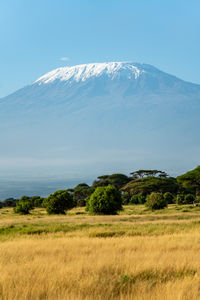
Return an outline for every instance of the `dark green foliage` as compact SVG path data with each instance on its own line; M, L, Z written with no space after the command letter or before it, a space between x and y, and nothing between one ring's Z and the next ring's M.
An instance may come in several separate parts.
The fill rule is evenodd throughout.
M185 204L185 195L183 194L177 194L176 199L176 204L180 205Z
M163 171L155 170L140 170L136 171L129 173L132 175L132 179L136 179L146 177L152 176L153 177L157 176L161 178L165 178L168 177L167 173Z
M35 196L31 197L32 202L35 208L36 207L42 207L43 202L44 198L42 198L39 196Z
M78 207L82 207L86 206L86 200L87 198L83 199L78 199L76 203L77 208Z
M200 196L198 196L197 198L196 196L195 203L199 204L200 202Z
M146 200L146 198L142 193L138 193L140 194L133 195L130 200L130 204L144 204Z
M129 203L132 204L139 204L138 198L138 194L134 195L131 197L131 198Z
M123 205L127 205L130 201L130 197L129 193L125 191L124 193L123 191L122 198L122 203Z
M82 183L78 185L74 188L73 193L73 198L74 202L76 205L77 206L85 206L86 204L86 200L84 200L94 192L94 188L89 187L86 183Z
M164 198L163 194L161 193L152 192L151 194L147 196L146 200L146 204L148 207L149 208L153 210L163 209L163 208L167 207L167 202Z
M146 195L145 197L143 193L140 193L139 192L138 197L139 204L144 204L146 201Z
M186 194L184 198L185 204L190 204L194 203L195 199L195 197L191 194L187 194L187 196Z
M97 187L94 192L90 197L87 203L87 207L86 208L90 213L95 214L108 214L108 215L117 213L117 211L122 209L122 200L120 192L113 186L109 185L105 187Z
M130 181L132 180L127 176L123 174L114 174L110 175L106 175L100 176L99 175L98 180L94 181L93 186L94 187L103 186L112 185L116 187L118 189L122 188L122 187Z
M164 199L166 200L168 204L170 204L174 203L174 197L172 193L168 192L167 191L164 195Z
M52 194L46 199L44 200L44 204L46 208L48 214L65 214L65 210L72 208L74 205L74 203L72 197L68 192L63 190L59 190Z
M4 199L6 200L2 201L3 207L15 207L16 206L16 202L19 200L12 198L7 198L9 199Z
M16 202L16 208L15 206L14 211L15 213L24 214L29 214L31 209L33 209L33 205L31 201L30 202L29 197L25 196L23 196L20 200Z
M45 208L47 208L48 200L48 198L44 198L42 203L42 207Z
M185 187L194 187L196 190L196 195L197 197L200 196L200 166L199 166L193 170L186 173L182 175L177 177L177 181L183 185Z
M171 177L167 178L162 178L149 176L144 178L133 180L127 184L121 189L124 191L128 191L131 196L136 194L141 193L144 195L147 195L153 192L160 192L164 194L164 193L169 192L173 194L175 194L176 193L178 189L178 185L176 179Z
M0 200L0 209L3 208L3 204Z
M190 194L185 195L183 194L178 194L176 198L176 203L180 205L187 204L191 204L195 202L195 198L194 195Z

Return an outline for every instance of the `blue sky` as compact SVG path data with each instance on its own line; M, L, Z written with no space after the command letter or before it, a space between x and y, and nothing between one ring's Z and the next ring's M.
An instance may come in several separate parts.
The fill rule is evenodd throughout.
M93 62L116 61L128 61L149 63L167 72L191 82L200 83L200 17L200 0L87 0L0 0L0 96L0 98L30 83L46 72L61 66Z

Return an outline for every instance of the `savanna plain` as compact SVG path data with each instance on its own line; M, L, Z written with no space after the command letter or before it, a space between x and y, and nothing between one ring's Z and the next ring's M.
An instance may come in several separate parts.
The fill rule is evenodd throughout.
M82 208L73 208L64 215L47 215L44 209L35 209L28 215L16 215L11 208L1 208L0 213L0 299L74 299L80 300L103 299L147 299L157 300L164 299L168 300L175 299L193 300L200 299L200 206L171 204L167 208L152 212L143 205L126 205L118 215L106 216L91 216Z

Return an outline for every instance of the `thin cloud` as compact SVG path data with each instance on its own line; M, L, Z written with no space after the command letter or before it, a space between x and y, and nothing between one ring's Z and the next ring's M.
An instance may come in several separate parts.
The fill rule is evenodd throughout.
M61 57L60 59L63 61L68 61L70 59L67 57Z

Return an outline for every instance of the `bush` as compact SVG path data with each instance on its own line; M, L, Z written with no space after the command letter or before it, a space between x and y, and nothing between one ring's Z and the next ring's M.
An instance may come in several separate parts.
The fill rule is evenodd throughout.
M60 190L61 191L57 191L49 196L48 198L43 201L43 204L46 208L48 214L65 214L65 210L70 209L74 206L73 200L71 195L66 191Z
M200 196L198 196L197 198L196 196L195 203L199 204L200 202Z
M5 207L15 207L16 206L16 202L19 200L13 198L10 198L6 199L2 202L4 208Z
M179 205L185 204L185 196L182 194L178 194L176 198L176 204L180 204Z
M195 197L191 194L187 194L186 196L185 194L184 200L185 204L191 204L195 202Z
M123 205L127 205L130 201L130 196L128 192L126 190L124 193L123 191L122 198L122 203Z
M146 197L142 194L144 193L140 193L139 192L138 197L139 204L144 204L146 201Z
M0 208L4 207L3 206L2 202L0 200Z
M39 196L34 196L33 195L32 200L34 207L42 207L43 202L44 198L42 198Z
M146 200L146 204L149 208L153 210L162 209L166 207L167 207L167 202L164 197L162 193L160 193L152 192L151 194L147 196Z
M90 197L88 201L87 200L87 205L86 207L89 212L93 214L116 214L118 210L122 210L122 200L120 192L113 186L109 185L105 187L97 187L94 192Z
M195 202L195 197L191 194L183 195L185 194L178 194L176 198L176 203L180 205L187 204L193 204L191 203Z
M172 193L168 192L167 191L164 195L164 199L166 200L168 204L170 204L174 203L174 197Z
M28 197L24 196L16 203L16 208L15 206L14 211L15 213L24 214L29 214L31 209L33 208L33 205L31 201L27 200L27 198Z
M80 183L82 184L78 184L73 190L73 200L75 204L76 202L76 206L85 206L85 202L87 202L84 200L94 192L94 188L89 187L86 183Z
M80 199L78 200L77 201L76 206L78 207L82 207L86 206L86 199Z
M139 204L138 195L136 194L137 195L133 195L131 198L129 203L132 204L137 204L135 205Z
M130 200L130 204L144 204L146 200L146 197L142 194L144 193L139 193L137 194L132 196Z

